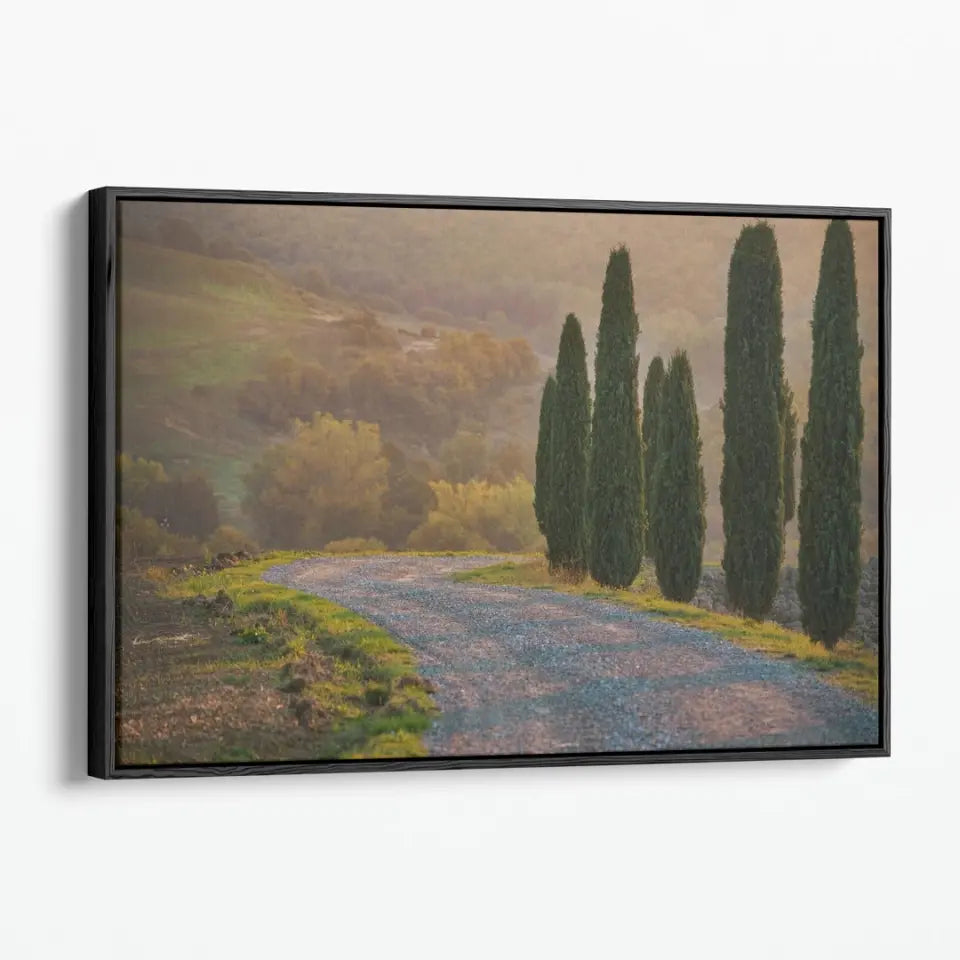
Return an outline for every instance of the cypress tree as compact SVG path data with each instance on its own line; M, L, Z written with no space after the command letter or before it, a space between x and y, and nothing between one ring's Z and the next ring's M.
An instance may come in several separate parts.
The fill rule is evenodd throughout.
M662 389L657 441L658 456L654 474L651 526L657 547L655 552L656 574L663 595L669 599L686 602L693 598L700 581L706 526L705 508L706 498L704 477L701 462L701 443L691 367L685 351L677 351L671 359Z
M795 462L797 442L797 418L792 389L788 383L784 381L782 424L784 449L783 454L783 498L784 524L789 523L795 515L796 502Z
M547 379L543 389L540 408L538 437L535 460L534 511L541 534L548 538L548 515L550 500L550 486L553 473L551 466L551 434L553 422L553 407L555 398L556 384L555 377L551 374Z
M863 412L860 382L861 346L857 332L858 309L853 238L847 221L835 220L828 225L823 246L813 319L813 352L808 417L801 444L801 485L799 503L800 548L798 586L804 627L811 637L831 649L855 621L860 581L861 498L860 475L863 435Z
M638 406L637 429L637 464L638 468L637 485L639 496L639 506L638 572L644 556L648 554L649 523L645 455L642 440L642 417Z
M579 582L586 575L586 491L590 428L590 388L587 374L586 355L581 326L575 315L569 314L566 319L560 340L556 371L556 384L552 408L551 447L551 482L549 527L552 532L549 557L551 568L567 578Z
M723 565L728 595L734 608L752 618L761 619L769 610L776 595L783 552L783 436L781 422L783 387L782 274L774 231L766 222L744 227L735 245L729 266L727 312L724 346L723 461L721 481L724 539Z
M661 402L665 371L662 358L657 354L650 363L645 380L643 392L641 437L643 450L643 457L645 500L648 524L648 534L646 542L646 552L655 558L656 548L654 533L656 528L653 519L653 482L658 455L657 440Z
M643 548L643 496L636 346L639 329L634 300L630 258L626 247L620 246L611 252L604 281L601 314L597 338L594 403L588 488L589 570L594 579L606 586L623 587L631 584L639 571Z

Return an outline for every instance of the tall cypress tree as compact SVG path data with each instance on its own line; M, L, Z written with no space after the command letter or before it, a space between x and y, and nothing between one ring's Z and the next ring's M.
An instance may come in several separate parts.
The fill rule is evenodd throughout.
M590 388L587 374L586 355L581 326L575 315L569 314L566 319L560 340L556 370L556 385L552 407L551 448L551 503L549 525L551 530L549 559L551 568L566 578L579 582L586 575L586 492L590 430Z
M637 467L638 471L637 480L637 488L639 495L638 513L639 519L638 560L638 572L644 556L648 555L649 519L648 510L645 456L642 439L642 417L638 405L637 428Z
M797 441L797 417L793 392L788 382L784 381L784 388L781 420L783 435L783 496L784 524L789 523L795 515L796 507L796 491L795 464Z
M627 248L620 246L611 252L606 271L597 341L594 402L588 492L589 539L588 562L591 575L602 585L622 587L631 584L639 571L643 548L643 496L636 346L639 329L634 303L631 263Z
M552 374L547 379L542 393L539 417L539 426L535 464L534 510L540 532L549 540L548 531L548 517L551 494L550 488L553 475L551 464L551 435L553 423L553 410L557 382Z
M724 356L723 434L724 438L721 492L724 538L723 566L728 594L734 608L753 618L762 618L769 610L776 595L783 552L783 437L781 419L783 384L782 275L774 232L766 222L744 227L735 245L729 266Z
M861 498L860 473L863 437L863 412L860 382L861 346L857 332L858 308L853 238L847 221L835 220L828 225L823 246L813 320L813 352L808 417L802 440L801 485L799 504L800 545L798 587L804 627L811 637L831 649L855 621L860 581Z
M662 358L657 354L650 363L645 380L643 391L641 436L642 440L645 496L648 535L646 539L645 552L652 557L656 558L655 527L653 516L653 483L658 455L657 443L662 394L665 372Z
M654 475L651 527L657 547L654 556L658 581L662 592L668 599L686 602L693 598L700 581L706 526L705 508L706 496L701 460L701 442L691 366L685 351L677 351L671 359L662 390L658 429L658 455Z

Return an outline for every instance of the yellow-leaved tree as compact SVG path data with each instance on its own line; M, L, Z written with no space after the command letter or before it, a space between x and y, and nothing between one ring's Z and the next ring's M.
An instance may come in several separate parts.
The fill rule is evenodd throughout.
M247 478L246 509L255 521L263 542L275 547L317 549L330 541L351 537L366 537L374 532L380 519L382 497L386 491L389 463L382 450L379 427L370 423L339 420L328 414L316 414L310 423L297 422L293 438L269 447Z
M533 487L525 477L518 476L506 484L492 484L483 480L473 480L467 483L434 482L430 484L437 501L436 509L431 510L426 520L412 532L407 545L414 550L478 550L535 551L544 547L533 509Z

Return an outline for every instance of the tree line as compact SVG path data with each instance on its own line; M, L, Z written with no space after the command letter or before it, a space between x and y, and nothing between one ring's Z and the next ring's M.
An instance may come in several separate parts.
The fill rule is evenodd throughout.
M621 246L611 253L604 282L596 356L594 393L591 397L581 325L574 314L567 315L560 341L555 375L548 378L542 395L536 465L535 506L537 520L547 542L547 557L552 572L565 579L580 581L589 573L597 582L610 587L626 587L637 577L644 555L653 558L663 594L676 599L691 599L699 581L705 532L705 488L700 459L701 447L692 372L686 353L677 350L666 370L659 356L652 362L645 387L643 416L639 405L637 343L639 333L629 252Z
M492 415L494 400L501 400L510 388L536 383L540 374L539 362L528 342L522 339L500 340L485 332L443 331L424 338L404 336L367 314L357 314L327 324L317 335L321 340L267 360L260 375L239 384L236 393L237 410L244 419L270 431L286 430L294 419L309 421L318 410L337 417L379 423L386 437L409 444L435 446L469 423L484 424ZM427 340L424 350L404 350L404 340Z
M532 509L532 486L519 463L502 456L499 479L477 454L470 435L456 435L445 475L437 477L435 464L407 456L399 446L383 439L379 424L340 419L326 413L316 413L309 422L298 421L291 436L266 448L246 478L245 513L252 519L262 544L287 549L312 549L361 540L365 549L462 550L535 550L542 544Z
M734 246L729 266L724 351L722 507L724 536L723 566L730 605L748 618L759 619L769 612L776 596L784 550L784 526L797 514L800 528L799 591L805 631L830 648L854 623L860 576L860 467L863 437L858 316L853 239L847 221L831 221L824 240L813 318L813 357L807 421L801 441L800 501L796 497L797 418L792 390L784 375L782 271L774 229L766 222L745 226ZM690 601L697 590L702 570L706 499L694 382L687 352L678 349L666 365L658 355L649 364L639 406L637 341L639 333L629 252L622 246L610 252L603 288L592 398L581 326L575 314L568 314L561 335L555 373L548 378L542 392L536 461L535 514L546 541L549 567L556 576L578 582L589 573L600 585L622 588L634 582L644 556L653 560L660 589L669 600Z
M120 453L116 462L116 471L119 507L117 513L117 540L122 562L130 562L159 557L197 557L257 548L256 542L235 527L222 523L216 496L207 478L201 473L170 477L160 462Z

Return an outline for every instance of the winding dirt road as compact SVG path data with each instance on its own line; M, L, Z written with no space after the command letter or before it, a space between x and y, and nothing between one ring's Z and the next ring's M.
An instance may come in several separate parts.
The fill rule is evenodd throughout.
M441 714L425 740L432 755L472 755L785 746L830 746L877 743L878 714L849 693L829 685L799 665L747 651L713 634L676 624L609 602L550 591L455 582L452 573L490 564L502 559L486 555L446 557L389 556L316 558L271 568L265 579L333 600L383 627L416 651L421 674L433 681Z

